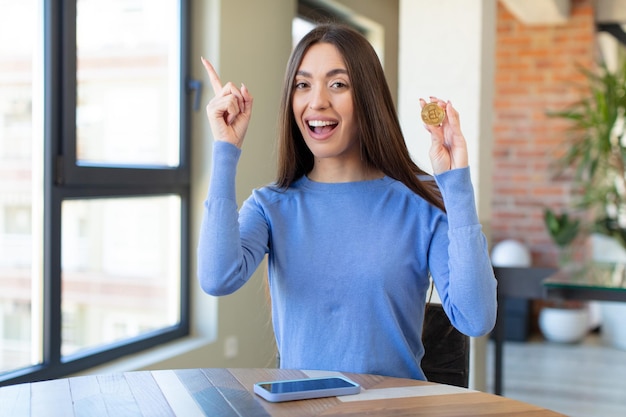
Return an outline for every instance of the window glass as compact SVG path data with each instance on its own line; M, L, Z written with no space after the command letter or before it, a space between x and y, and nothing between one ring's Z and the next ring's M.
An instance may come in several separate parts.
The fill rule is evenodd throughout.
M178 2L174 0L153 0L149 1L133 0L78 0L76 21L77 61L76 153L78 164L119 165L151 165L175 167L180 163L179 145L180 39L178 32L179 20L171 18L178 13Z
M181 201L179 196L169 195L151 197L109 198L82 200L67 200L62 203L62 355L70 355L83 349L96 347L140 335L146 332L176 325L180 319L180 250Z
M41 56L39 39L42 33L39 21L41 6L38 1L24 1L0 0L0 95L0 373L24 367L41 362L39 315L34 314L39 299L32 296L39 293L41 281L41 247L42 237L40 216L43 192L41 180L42 140L39 108L42 96L37 80L34 56Z

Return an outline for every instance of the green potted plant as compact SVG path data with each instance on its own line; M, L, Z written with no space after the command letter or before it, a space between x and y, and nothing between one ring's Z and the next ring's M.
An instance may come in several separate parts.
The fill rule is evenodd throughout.
M567 148L557 161L558 172L572 171L578 207L589 211L593 224L591 230L611 237L626 248L626 144L624 134L624 116L626 112L626 59L621 59L616 71L612 71L603 63L599 63L597 71L581 68L588 82L582 89L580 99L564 110L549 113L550 116L564 119L568 122L570 131L564 144Z
M626 108L626 59L621 55L614 71L603 62L594 70L580 68L586 77L587 83L582 87L580 99L564 110L549 113L550 116L561 118L571 127L563 144L567 147L557 161L558 173L568 172L573 174L576 207L587 211L591 224L590 231L596 235L608 237L619 250L609 257L603 253L603 260L623 260L626 252L626 150L625 122ZM608 335L615 333L616 329L624 327L623 316L626 312L626 307L621 305L618 313L606 311L607 306L601 305L602 317L600 325L604 340L613 346L626 345L626 332L622 332L624 340L620 342L608 339ZM613 320L609 316L620 315ZM592 243L599 240L593 236ZM616 328L611 330L610 325Z
M577 343L589 332L589 314L586 302L569 300L553 300L551 301L544 301L541 305L538 324L542 334L547 340L562 343ZM572 216L566 211L558 213L549 208L544 208L544 222L548 233L559 249L559 268L566 268L575 267L573 260L573 243L581 230L581 220Z

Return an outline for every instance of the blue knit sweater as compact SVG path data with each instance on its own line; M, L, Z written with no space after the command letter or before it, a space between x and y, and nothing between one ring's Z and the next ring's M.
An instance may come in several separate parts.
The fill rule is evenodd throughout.
M330 370L426 379L419 364L424 353L421 338L424 310L431 274L445 310L456 328L470 336L484 335L492 329L496 315L496 285L484 235L476 213L469 168L452 170L434 177L444 197L447 214L432 206L401 183L388 177L369 181L345 183L316 183L303 176L285 191L269 186L255 190L238 211L235 194L235 176L240 150L226 142L214 142L213 171L204 211L198 250L198 272L202 289L213 296L230 294L245 284L264 257L268 253L273 326L283 368Z

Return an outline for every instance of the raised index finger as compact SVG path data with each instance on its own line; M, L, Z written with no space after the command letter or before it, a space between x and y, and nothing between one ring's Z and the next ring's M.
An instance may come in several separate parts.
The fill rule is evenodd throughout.
M200 58L209 76L210 81L215 94L222 90L222 85L218 75L211 63L203 57Z

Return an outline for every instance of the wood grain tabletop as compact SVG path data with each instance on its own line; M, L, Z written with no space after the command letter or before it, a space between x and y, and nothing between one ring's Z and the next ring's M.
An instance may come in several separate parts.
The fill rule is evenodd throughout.
M201 369L160 370L81 376L9 386L0 388L0 417L31 417L50 416L54 417L87 416L92 417L161 416L165 417L178 416L190 417L199 416L223 417L230 416L285 416L427 416L431 417L502 416L555 417L561 414L533 405L495 395L452 386L413 380L361 374L274 369L207 368ZM255 382L334 375L342 375L360 384L362 388L361 394L277 403L271 403L252 393Z

